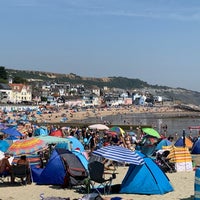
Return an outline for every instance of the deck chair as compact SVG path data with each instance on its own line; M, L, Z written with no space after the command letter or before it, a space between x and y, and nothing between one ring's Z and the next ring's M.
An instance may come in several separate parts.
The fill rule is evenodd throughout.
M115 173L106 173L110 176L109 178L105 178L104 164L100 162L96 161L94 161L90 163L89 162L88 166L90 182L90 185L93 187L91 188L97 190L98 193L101 193L99 188L102 187L103 187L103 194L109 194L111 190L112 180L117 177ZM95 187L95 183L99 184L97 185L99 186Z
M21 182L22 185L26 185L27 183L28 170L26 165L13 165L12 168L12 179L14 180L16 178L20 178Z

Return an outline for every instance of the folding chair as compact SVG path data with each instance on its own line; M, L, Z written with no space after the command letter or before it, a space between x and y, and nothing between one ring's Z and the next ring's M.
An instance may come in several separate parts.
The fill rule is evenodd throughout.
M14 180L15 178L19 178L21 179L21 183L22 185L26 185L27 183L28 170L26 165L13 165L12 168L12 176L11 176L12 178L10 179Z
M109 194L111 190L112 180L117 177L115 173L104 173L104 164L100 162L96 161L94 161L90 163L89 162L88 167L90 179L90 183L93 189L97 190L98 194L99 193L101 192L99 190L102 185L103 189L104 194ZM105 174L109 174L112 175L108 178L105 178ZM99 184L98 185L98 187L95 187L95 183Z

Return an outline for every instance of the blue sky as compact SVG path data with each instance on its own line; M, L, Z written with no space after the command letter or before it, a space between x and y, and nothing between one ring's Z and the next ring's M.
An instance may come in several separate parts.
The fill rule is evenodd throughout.
M131 78L138 78L151 84L164 85L172 87L180 87L197 91L200 91L200 66L200 0L0 0L0 47L0 65L7 68L18 69L35 70L69 74L74 73L81 76L94 77L98 77L119 76Z

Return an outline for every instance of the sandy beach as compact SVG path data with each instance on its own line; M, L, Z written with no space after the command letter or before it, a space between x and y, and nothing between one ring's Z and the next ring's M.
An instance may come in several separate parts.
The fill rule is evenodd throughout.
M85 194L78 193L75 189L63 189L59 186L45 185L37 185L33 184L25 186L18 185L14 186L9 183L4 184L0 182L0 200L40 200L40 194L44 193L44 197L61 197L65 198L70 197L70 200L81 197ZM172 185L173 185L174 191L163 195L148 195L126 194L113 194L102 196L106 199L110 199L113 197L119 197L126 200L131 199L136 200L134 199L140 200L138 199L145 200L149 199L154 200L170 200L168 199L175 200L192 200L194 197L194 185L195 171L188 171L190 172L185 172L167 173L167 175ZM127 171L127 167L118 167L117 170L118 174L116 179L114 179L113 184L120 184L124 177Z
M163 117L168 116L175 117L188 115L188 116L192 115L193 116L200 115L199 113L184 111L186 110L176 109L172 106L149 107L145 107L141 106L142 107L132 106L114 108L114 107L110 108L92 109L91 109L75 111L76 110L68 110L64 109L61 105L57 110L52 110L49 108L47 109L51 110L51 113L47 112L43 112L43 114L39 115L35 114L37 117L37 122L40 123L57 123L62 122L63 118L65 117L67 118L66 122L69 123L74 122L79 123L83 123L88 119L94 119L100 123L102 123L106 120L108 116L114 116L121 115L123 120L122 119L122 124L124 124L124 120L126 117L126 115L133 114L150 113L154 115L155 116ZM126 125L130 122L126 121ZM8 116L12 117L11 115Z
M0 200L23 200L27 199L36 200L41 199L39 195L43 193L45 197L70 197L70 199L75 199L79 198L84 195L80 193L73 189L64 189L59 186L45 185L36 185L34 182L30 185L25 186L17 185L11 185L9 182L5 184L0 182ZM155 200L160 199L165 200L171 199L176 200L192 200L194 197L194 185L195 171L189 171L191 172L186 172L166 173L173 187L174 187L174 191L163 195L148 195L126 194L112 194L104 196L105 199L110 199L113 197L120 197L127 200L130 199L140 199L142 200L149 199ZM37 117L38 122L45 122L55 123L60 122L64 115L68 118L68 122L76 121L76 120L80 121L88 118L89 117L97 117L99 118L111 115L124 114L132 112L139 113L149 112L160 113L167 113L173 114L182 113L182 110L174 110L169 107L164 107L162 108L149 108L145 111L144 108L135 108L127 109L123 108L119 109L111 109L93 110L89 110L85 112L82 111L78 112L70 112L65 110L61 108L58 112L46 113L41 115ZM116 179L113 182L113 184L121 184L122 181L127 171L127 167L118 167L117 170L118 174Z

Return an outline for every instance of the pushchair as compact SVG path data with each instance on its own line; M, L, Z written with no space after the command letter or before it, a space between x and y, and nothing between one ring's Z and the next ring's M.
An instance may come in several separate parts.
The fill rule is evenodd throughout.
M176 172L175 164L176 163L170 162L170 158L167 158L168 154L169 156L170 151L168 150L160 150L156 152L156 157L155 161L159 167L160 167L163 172L167 173L167 172L171 173Z

